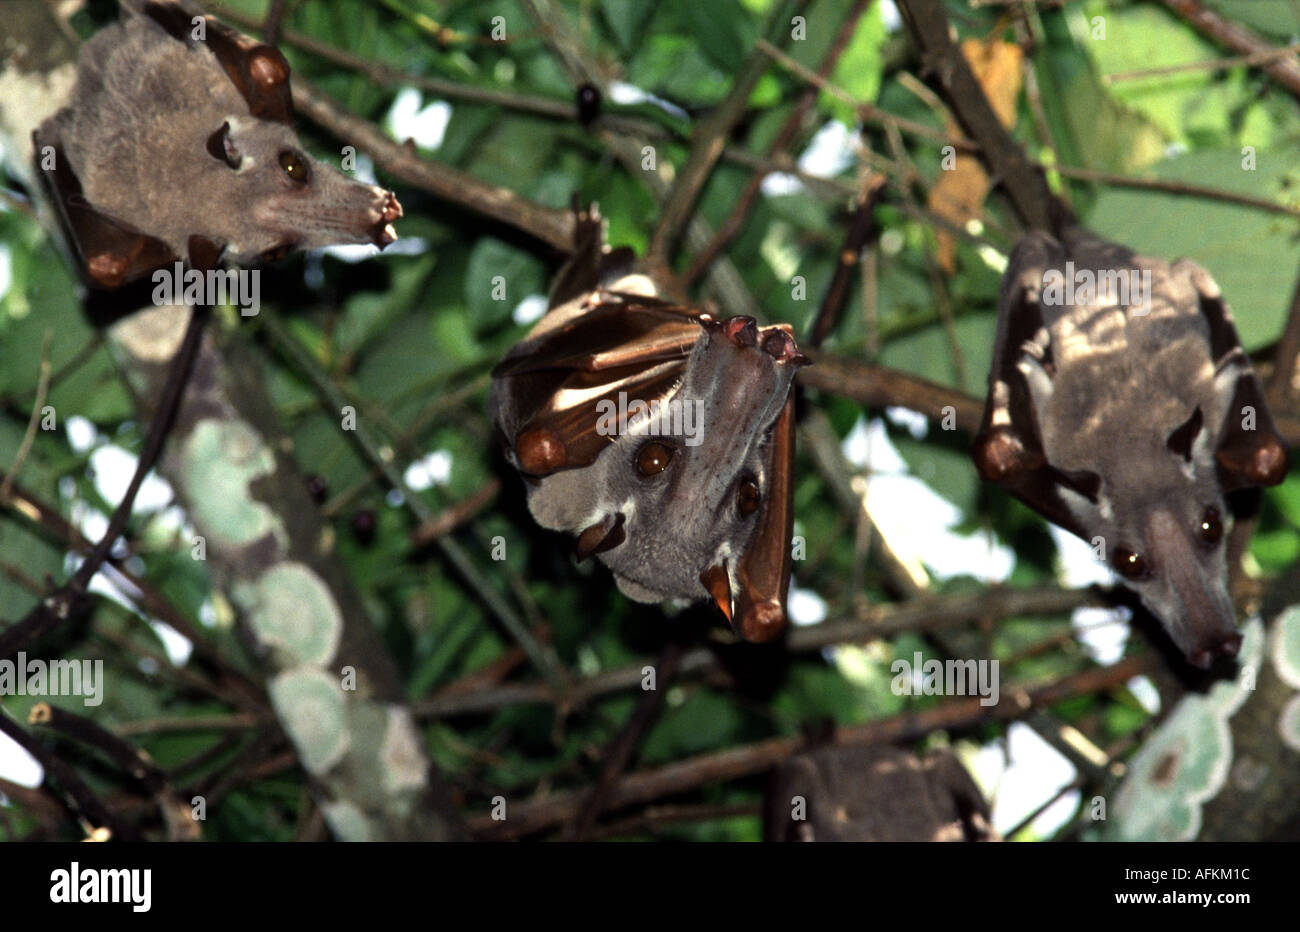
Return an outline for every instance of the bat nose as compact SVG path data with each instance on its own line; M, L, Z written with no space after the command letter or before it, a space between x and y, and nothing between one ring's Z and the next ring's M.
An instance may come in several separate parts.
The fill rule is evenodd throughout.
M1224 636L1207 638L1202 640L1200 646L1190 654L1189 660L1192 664L1201 669L1208 669L1217 657L1222 656L1235 658L1239 653L1243 637L1235 631Z

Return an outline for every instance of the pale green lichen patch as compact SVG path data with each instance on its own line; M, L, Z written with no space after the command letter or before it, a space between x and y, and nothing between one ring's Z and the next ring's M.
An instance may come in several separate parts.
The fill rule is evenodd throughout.
M1279 716L1278 727L1279 736L1285 745L1293 750L1300 751L1300 693L1289 699Z
M427 766L419 735L409 710L389 705L387 709L387 722L381 754L385 787L388 793L395 794L404 791L415 791L424 785Z
M252 496L249 486L255 479L273 472L275 468L274 455L254 430L240 422L206 418L195 426L182 449L180 475L195 523L201 532L228 546L236 547L249 544L272 532L283 542L287 537L272 509Z
M322 776L343 758L349 747L345 696L335 677L318 668L298 667L279 674L270 681L269 694L278 719L293 743L306 770L316 776Z
M382 767L381 750L387 723L384 707L377 703L353 699L349 704L347 726L352 737L348 758L345 764L348 769L351 786L349 796L353 801L366 806L381 806L385 804L384 787L385 782L380 771Z
M335 837L340 841L357 842L366 842L372 840L369 821L361 810L348 801L334 801L325 803L321 807L322 813Z
M252 630L261 643L275 651L285 665L305 664L325 666L336 653L342 633L343 618L329 588L319 576L303 563L287 562L275 565L251 584L240 584L231 593L246 614Z
M1231 737L1226 717L1202 696L1191 696L1184 699L1132 761L1130 772L1116 796L1112 819L1108 823L1108 834L1124 840L1175 841L1194 839L1200 828L1202 805L1218 793L1226 781L1232 757Z
M1129 773L1119 790L1104 834L1108 837L1127 840L1170 841L1194 839L1200 830L1203 805L1224 788L1234 759L1229 719L1252 694L1263 662L1265 639L1262 621L1256 616L1243 625L1243 643L1238 659L1238 676L1215 683L1205 695L1190 695L1183 698L1131 762Z
M1300 606L1292 606L1282 612L1274 625L1271 656L1273 663L1281 679L1289 686L1300 690Z

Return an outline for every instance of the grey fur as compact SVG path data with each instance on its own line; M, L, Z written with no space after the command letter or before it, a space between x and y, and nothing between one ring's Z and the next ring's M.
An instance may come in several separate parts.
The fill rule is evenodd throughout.
M56 137L90 204L103 214L139 232L158 238L179 256L187 256L189 236L196 235L225 248L225 257L246 264L272 251L350 243L386 244L396 237L389 222L401 213L392 193L356 181L305 154L294 130L286 123L252 116L247 102L205 43L176 39L134 4L124 5L123 20L100 31L81 50L76 87L70 103L41 129L48 139ZM303 184L289 177L279 161L283 152L294 152L309 166L310 178ZM209 152L209 140L227 126L226 149L237 169Z
M756 515L741 516L736 505L737 484L745 477L753 478L763 496L769 484L766 463L770 431L786 402L797 366L778 361L757 347L739 348L715 330L704 330L688 361L682 383L666 400L681 404L701 403L703 414L701 444L689 446L682 435L620 435L588 468L555 472L530 488L528 503L533 516L543 527L576 533L612 515L623 514L626 542L598 556L613 572L621 591L637 601L656 602L671 598L697 600L707 595L699 579L703 569L726 562L733 568L753 534ZM649 440L666 440L675 447L673 467L656 476L642 478L634 465L638 449ZM740 583L733 577L732 590L739 591Z
M1127 550L1140 555L1149 569L1144 578L1125 579L1192 662L1204 667L1219 653L1235 654L1240 641L1227 585L1226 536L1201 532L1207 514L1216 514L1226 528L1229 514L1215 453L1242 413L1232 409L1238 380L1254 378L1212 277L1192 261L1169 262L1142 256L1075 227L1060 241L1044 233L1030 233L1015 249L1003 281L1000 329L985 430L1010 427L1032 449L1035 432L1047 465L1069 480L1051 483L1051 491L1016 489L1025 499L1088 541L1100 540L1107 560ZM1150 292L1124 306L1098 293L1059 305L1045 287L1049 269L1068 277L1068 261L1076 274L1112 270L1149 275ZM1214 319L1204 310L1207 303L1218 309L1220 330L1232 333L1232 348L1215 353ZM1027 387L1028 412L1011 410L1018 396L1022 405ZM1041 315L1041 329L1031 335L1030 315Z

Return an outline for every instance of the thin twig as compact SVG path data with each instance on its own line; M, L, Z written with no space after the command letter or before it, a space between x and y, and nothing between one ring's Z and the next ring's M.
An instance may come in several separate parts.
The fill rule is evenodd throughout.
M126 600L135 605L141 616L151 616L167 624L187 639L193 647L193 662L210 667L218 675L219 681L206 689L237 706L248 709L265 711L268 706L263 690L244 674L230 664L212 647L207 636L173 602L151 583L127 568L131 553L129 548L125 558L109 555L102 567L106 577ZM20 485L15 484L7 501L0 499L0 506L8 507L28 520L57 542L84 555L94 550L94 543L85 538L79 529L48 504Z
M835 743L873 744L909 740L939 729L967 729L987 722L1019 720L1033 709L1049 706L1066 699L1113 689L1144 672L1155 660L1150 656L1129 657L1110 667L1092 668L1045 683L1004 686L999 703L984 707L979 696L952 699L935 706L856 725L839 727L834 736ZM713 784L726 782L765 772L806 745L804 737L780 737L709 753L655 768L635 772L622 778L611 793L610 808L647 802ZM508 822L498 822L483 814L468 821L479 837L495 839L525 836L565 822L582 804L587 792L576 789L514 804Z
M113 763L142 784L154 800L170 841L198 840L200 824L191 817L191 809L171 787L166 776L143 750L132 745L88 719L42 701L33 706L29 714L29 724L44 726L101 752Z
M175 418L199 348L204 327L211 311L207 305L198 305L193 308L182 342L173 359L163 391L134 473L122 500L112 514L103 537L67 582L41 601L21 620L0 631L0 659L9 658L21 647L51 630L70 617L94 576L108 557L113 545L125 529L140 487L160 455Z
M714 259L738 232L761 190L762 184L769 172L751 173L727 218L717 229L707 248L693 256L689 269L682 277L683 284L688 287L710 266ZM770 159L782 154L793 142L818 98L815 89L807 89L800 97L767 148L766 157ZM849 43L858 22L874 0L855 0L853 7L847 13L817 69L817 75L829 77Z
M478 489L465 499L449 506L430 521L423 522L410 532L409 538L413 547L418 548L426 546L435 539L449 533L457 527L472 519L478 513L493 503L501 491L501 482L499 478L493 477L481 485Z
M969 138L979 145L979 156L986 166L991 180L1002 188L1022 223L1031 228L1052 230L1060 215L1040 167L1031 162L1023 149L999 119L964 56L951 38L951 26L941 0L900 0L899 9L914 43L920 51L925 71L922 76L932 78L953 116Z
M1244 55L1277 52L1277 48L1244 26L1226 19L1196 0L1161 0L1166 7L1193 26L1196 30L1222 46ZM1289 92L1300 98L1300 62L1284 57L1262 65L1264 71Z
M443 535L433 539L436 546L489 610L528 654L532 662L553 686L561 688L568 678L558 657L550 646L541 644L522 619L475 565L463 548L451 537ZM342 410L347 399L315 362L298 340L273 318L264 315L258 319L258 325L270 338L273 345L284 357L304 374L327 403L336 410ZM380 470L389 486L401 494L405 505L422 525L434 523L439 517L424 500L408 487L399 469L381 451L381 446L362 420L358 420L354 429L346 432L371 464Z
M786 649L793 654L815 652L834 645L866 643L908 632L928 631L988 619L1011 617L1049 617L1081 606L1110 604L1095 590L1066 590L1055 588L1018 589L991 587L976 594L943 598L926 597L901 604L882 604L865 607L852 617L792 629L786 641ZM645 660L575 681L568 689L556 693L545 683L508 683L472 690L441 693L412 705L414 715L425 720L464 714L475 714L524 703L553 704L564 713L606 696L640 687ZM720 669L717 657L707 647L686 651L678 665L678 678L702 675Z
M450 202L513 227L557 249L567 251L572 245L572 218L569 212L538 204L506 188L493 185L446 165L421 158L415 151L392 140L373 124L348 112L304 79L294 78L293 95L296 110L337 137L348 140L369 154L377 167L403 182Z
M955 429L972 436L978 427L983 411L983 401L954 389L902 372L846 357L811 350L806 353L813 361L813 365L802 368L796 378L801 385L854 400L865 406L876 407L899 406L924 414L933 420L942 420L950 413L955 416Z
M286 12L286 0L269 0L268 8L263 23L262 31L264 40L268 45L279 46L284 17Z
M571 836L575 840L584 840L588 838L597 820L605 808L614 785L631 759L633 753L657 717L663 702L663 697L675 674L683 652L683 645L671 639L663 648L654 669L656 679L654 690L643 690L634 710L621 731L605 750L602 765L594 786L574 821Z
M741 67L724 99L700 124L692 136L691 147L685 163L677 174L661 207L660 215L651 236L646 258L650 266L671 264L675 247L692 215L697 200L724 148L727 138L747 107L754 88L769 66L768 58L759 51L752 51ZM809 0L795 0L780 5L773 17L774 28L786 33L791 12L803 10Z
M46 782L52 780L59 787L65 803L82 822L87 835L98 829L108 829L109 837L119 840L135 840L138 834L113 814L94 792L77 774L75 770L12 720L8 712L0 707L0 731L28 752L44 769Z
M41 350L37 391L32 410L24 436L16 453L13 463L0 482L0 504L6 503L9 499L13 483L20 471L33 445L50 383L51 371L49 353L52 331L46 330Z
M874 124L891 125L908 134L943 145L951 145L962 151L975 151L975 145L968 139L947 134L920 123L892 114L867 102L858 100L832 82L806 67L795 59L763 40L758 40L757 47L782 66L801 79L824 91L852 108L863 120Z
M1205 61L1191 62L1157 68L1118 72L1101 76L1102 82L1106 84L1195 72L1223 70L1239 66L1254 66L1271 62L1294 54L1300 50L1300 43L1293 43L1285 46L1240 56Z
M711 822L729 819L757 817L761 814L761 806L757 803L726 803L720 804L674 805L651 806L637 814L618 821L596 826L588 836L588 840L622 837L638 834L667 825L684 822Z
M1158 191L1253 207L1270 213L1293 217L1300 217L1300 207L1283 204L1267 199L1226 190L1177 181L1126 176L1074 166L1040 164L1044 170L1055 170L1065 177L1115 186Z
M874 219L874 210L881 200L885 184L885 176L873 173L866 182L856 201L848 222L844 242L837 257L835 270L817 313L812 322L806 343L813 348L819 348L838 321L845 305L852 276L858 265L863 249L878 236L879 230Z

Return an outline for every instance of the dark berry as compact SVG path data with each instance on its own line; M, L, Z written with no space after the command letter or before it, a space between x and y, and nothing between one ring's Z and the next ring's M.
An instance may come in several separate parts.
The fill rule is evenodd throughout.
M370 509L360 509L353 514L352 521L352 528L354 536L361 545L368 546L374 541L377 525L376 513Z
M309 475L306 480L307 489L313 501L317 504L321 504L326 500L328 493L328 485L325 479L319 475Z
M589 125L599 116L601 105L601 93L593 84L585 83L577 89L576 102L579 122L585 125Z

